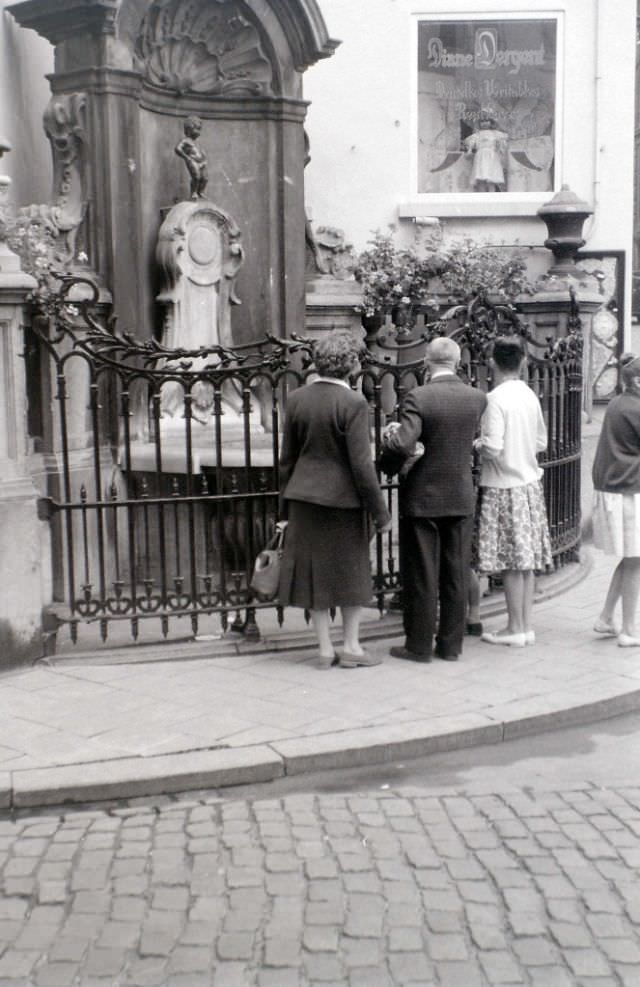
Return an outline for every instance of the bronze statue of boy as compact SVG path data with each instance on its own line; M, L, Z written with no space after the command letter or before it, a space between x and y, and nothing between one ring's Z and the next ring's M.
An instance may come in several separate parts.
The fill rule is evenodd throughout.
M197 141L201 133L202 123L199 117L191 116L184 121L183 127L185 135L175 147L175 153L185 161L190 177L191 186L189 195L192 200L205 197L205 191L208 180L207 159L205 151L198 145Z

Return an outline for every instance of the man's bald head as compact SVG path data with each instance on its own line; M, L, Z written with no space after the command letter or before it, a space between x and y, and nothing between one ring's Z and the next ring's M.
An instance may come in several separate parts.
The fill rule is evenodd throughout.
M427 346L425 356L425 362L430 366L432 370L445 369L455 372L461 359L461 353L459 345L449 337L444 336L433 339Z

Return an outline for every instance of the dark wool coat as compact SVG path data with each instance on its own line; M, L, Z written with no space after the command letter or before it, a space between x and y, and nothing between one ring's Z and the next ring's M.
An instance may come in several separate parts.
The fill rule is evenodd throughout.
M472 477L472 444L487 402L485 394L465 383L453 374L446 374L410 391L403 402L400 417L401 427L390 438L380 460L380 468L391 476L397 473L419 440L424 446L424 454L411 469L401 487L400 504L403 517L428 517L460 516L473 514L475 499Z
M280 464L281 500L298 500L328 507L369 510L377 527L388 523L389 515L375 472L369 440L369 415L367 401L362 395L338 384L316 381L293 392L288 396Z

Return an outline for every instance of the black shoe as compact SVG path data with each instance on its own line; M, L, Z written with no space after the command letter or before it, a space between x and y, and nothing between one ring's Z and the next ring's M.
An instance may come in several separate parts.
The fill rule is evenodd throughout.
M430 654L424 653L417 653L410 650L403 646L392 646L389 653L392 657L410 660L421 663L430 663L432 659Z
M457 661L459 658L459 654L449 653L439 646L436 646L435 650L435 654L439 659L447 661Z
M466 634L470 636L481 636L483 632L483 626L481 622L466 623Z
M449 651L450 645L445 645L441 639L436 636L435 642L434 653L437 658L447 661L457 661L459 657L460 652Z

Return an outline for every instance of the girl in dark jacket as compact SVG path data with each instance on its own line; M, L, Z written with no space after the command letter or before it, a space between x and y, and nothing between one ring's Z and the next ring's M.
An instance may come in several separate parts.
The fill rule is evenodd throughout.
M620 559L614 571L602 611L594 627L596 632L605 636L617 636L620 647L640 647L640 635L636 634L635 617L640 586L640 358L628 352L620 358L624 392L613 399L607 407L598 443L592 471L594 490L593 523L595 546ZM622 602L622 627L620 633L614 625L614 610L620 598Z

